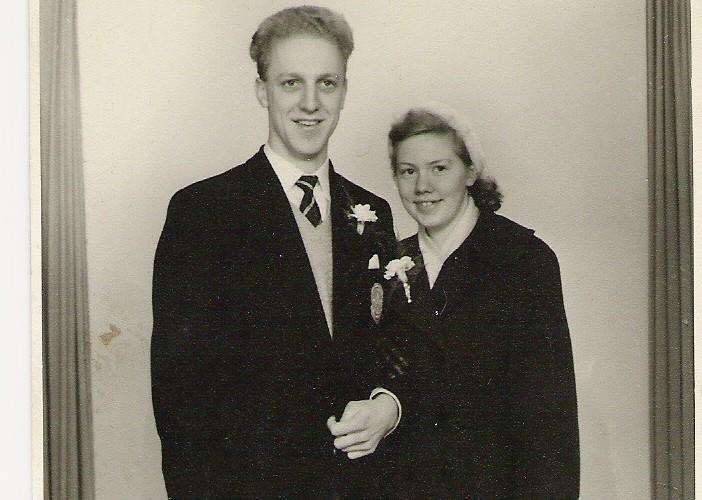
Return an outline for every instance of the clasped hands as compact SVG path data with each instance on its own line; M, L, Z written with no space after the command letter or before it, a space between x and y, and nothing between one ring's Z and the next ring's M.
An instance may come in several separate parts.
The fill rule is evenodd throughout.
M372 399L359 401L351 401L347 404L341 417L338 422L333 415L327 421L327 426L334 437L334 447L346 453L349 459L355 459L374 453L379 443L396 424L398 416L398 408L394 399L386 393L380 393Z

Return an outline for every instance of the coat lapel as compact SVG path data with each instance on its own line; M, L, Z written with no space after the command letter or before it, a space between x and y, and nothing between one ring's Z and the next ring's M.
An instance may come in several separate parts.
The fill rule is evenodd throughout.
M349 218L352 206L358 200L352 200L344 184L346 180L334 171L333 167L330 162L330 171L329 176L330 184L332 235L333 269L333 298L334 332L335 336L344 334L353 320L353 305L356 301L363 276L367 273L367 259L363 236L358 234L355 225Z
M493 271L493 266L489 259L484 258L484 253L490 251L483 246L487 243L477 234L472 233L455 252L446 259L432 289L432 295L439 311L441 316L449 313L459 306L472 291L479 287ZM475 230L480 231L480 227L476 224Z
M397 278L392 278L387 285L388 303L393 315L397 315L424 333L429 333L432 329L435 316L431 301L431 292L426 272L424 268L423 259L418 243L417 236L415 235L402 243L399 256L407 256L411 257L416 266L408 272L408 277L412 302L408 302L402 285Z
M232 207L232 213L242 214L241 205L246 205L245 216L251 222L248 241L246 245L251 253L250 259L257 263L258 271L265 279L274 296L265 297L261 300L277 300L285 315L290 318L307 317L309 322L305 331L312 330L328 341L330 337L315 280L302 238L287 197L272 167L261 149L245 166L251 168L250 185L245 198L233 201L238 205Z
M507 227L504 223L504 218L491 212L481 213L473 231L457 250L448 257L441 270L432 290L436 301L440 301L439 295L444 294L444 308L442 314L448 314L463 304L472 293L484 284L486 280L494 278L495 274L520 256L523 250L524 235L533 235L533 231L525 229L516 232L513 227Z
M505 262L514 258L517 241L512 233L501 229L496 215L482 212L472 232L455 252L447 258L432 288L430 289L419 246L417 235L405 240L403 254L411 256L416 264L417 270L410 278L413 302L407 305L401 286L395 286L393 292L393 307L419 329L430 333L436 326L436 321L440 322L458 308L465 304L470 295L496 273Z

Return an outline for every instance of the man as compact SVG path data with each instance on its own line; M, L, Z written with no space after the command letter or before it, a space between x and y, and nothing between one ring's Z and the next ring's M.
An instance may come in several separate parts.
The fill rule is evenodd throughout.
M153 292L152 387L155 418L162 445L163 471L169 498L293 497L323 497L352 495L354 459L373 453L379 441L399 422L399 400L380 388L379 365L370 335L369 262L384 251L384 238L393 234L389 204L338 175L327 158L328 141L337 124L346 94L346 64L353 47L352 32L343 17L324 8L302 7L282 10L265 20L253 36L250 51L258 69L256 96L269 115L268 143L243 165L185 188L173 196L155 258ZM358 208L368 204L373 213Z

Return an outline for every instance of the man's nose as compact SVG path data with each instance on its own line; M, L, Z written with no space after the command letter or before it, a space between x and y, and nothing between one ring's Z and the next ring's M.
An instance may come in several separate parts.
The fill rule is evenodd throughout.
M313 85L314 86L306 86L303 92L300 103L300 108L304 111L310 113L317 111L319 107L319 97L317 88Z

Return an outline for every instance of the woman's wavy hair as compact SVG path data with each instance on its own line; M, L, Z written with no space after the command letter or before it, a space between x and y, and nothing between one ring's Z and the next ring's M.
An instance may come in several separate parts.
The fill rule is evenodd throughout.
M400 143L412 136L430 133L447 135L453 139L455 146L454 152L463 162L466 167L473 170L476 175L476 182L467 188L468 193L472 198L480 211L497 211L501 206L502 196L494 179L483 175L484 165L483 153L474 131L465 121L449 108L437 103L428 106L414 107L403 113L399 119L393 123L388 135L389 141L389 154L394 176L397 172L397 150Z

